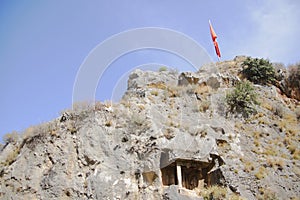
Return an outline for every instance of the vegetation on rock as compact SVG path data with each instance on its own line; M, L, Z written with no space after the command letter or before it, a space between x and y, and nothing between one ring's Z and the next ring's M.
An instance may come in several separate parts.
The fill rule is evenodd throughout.
M275 71L283 76L280 80L276 75L276 84L271 85L263 80L257 81L263 86L255 85L250 81L240 81L238 75L247 61L247 57L239 57L234 60L215 63L215 72L204 69L198 72L176 73L170 70L159 72L135 70L130 76L128 82L128 89L119 104L110 102L90 104L85 102L73 105L73 109L63 111L59 117L49 122L30 127L21 133L11 132L4 137L5 144L0 148L0 199L173 199L249 199L296 199L300 194L300 150L299 146L300 118L299 90L299 64L290 66L289 70ZM179 188L173 172L179 165L181 169L183 188ZM161 170L167 162L171 173L164 176ZM249 118L226 117L228 113ZM170 184L163 184L167 177L171 177ZM188 158L189 164L181 164ZM168 163L175 160L180 162ZM162 158L167 161L162 163Z
M18 132L14 131L13 132L5 134L3 137L3 138L4 143L16 143L18 140L20 136L19 136Z
M265 84L270 84L274 83L275 79L275 72L274 68L271 63L267 60L262 58L261 59L257 58L246 57L248 58L242 63L243 69L241 72L243 76L249 80L250 81L256 84L267 85Z
M248 116L256 111L254 106L256 105L254 104L258 104L257 97L254 87L252 86L250 82L246 81L244 82L239 82L236 86L231 92L226 95L226 102L229 107L228 110L231 113L241 114L245 117L249 117Z
M165 66L161 66L159 69L159 72L167 71L169 69Z
M297 64L293 65L292 65L288 67L288 75L285 81L286 82L287 90L286 92L288 96L294 98L298 100L300 100L300 63Z

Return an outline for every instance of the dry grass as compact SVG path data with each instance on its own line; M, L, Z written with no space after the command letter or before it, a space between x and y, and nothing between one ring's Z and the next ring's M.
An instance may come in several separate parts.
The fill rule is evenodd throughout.
M235 128L239 130L245 130L244 125L244 123L240 122L236 122L235 124Z
M293 171L299 178L300 174L300 168L296 166L293 167Z
M267 172L265 167L262 166L260 167L259 168L255 174L254 174L256 178L260 180L266 177L267 176Z
M277 116L281 118L282 118L284 114L283 107L279 104L277 104L277 106L276 104L274 108L273 106L273 113Z
M24 140L30 140L30 138L32 138L36 136L45 136L49 135L56 136L59 128L58 127L57 123L55 121L51 121L47 123L43 123L39 125L35 126L31 126L23 131L22 134L23 141ZM66 127L69 128L71 121L67 121L66 123Z
M204 101L202 101L199 107L199 111L201 112L205 112L210 108L211 102L206 100Z
M164 90L168 88L167 87L166 84L162 82L157 82L159 83L151 83L147 85L149 88L153 88L162 89Z
M25 139L31 137L35 134L35 128L32 126L26 129L25 130L22 135L23 135L24 140Z
M172 120L170 120L167 122L167 126L176 128L180 128L180 123L176 122Z
M207 96L207 94L211 92L211 88L208 86L207 86L205 82L204 83L200 83L202 84L196 86L196 84L193 91L197 94L205 97Z
M93 103L86 101L82 102L78 102L74 103L72 107L72 111L70 112L80 113L84 111L94 110L94 106Z
M165 98L176 97L177 97L181 96L185 89L186 91L187 87L180 86L174 85L167 86L166 84L162 82L157 82L159 83L151 83L147 85L149 88L153 88L157 89L164 90L164 92L163 94ZM155 96L159 95L158 94L158 91L156 90L152 90L150 93Z
M263 152L265 155L272 156L278 156L279 153L275 145L268 145Z
M16 143L20 137L19 133L15 131L13 131L13 132L5 134L3 137L3 141L6 143Z
M105 126L110 127L111 127L113 123L111 122L113 121L110 120L106 121Z
M142 104L138 104L138 108L141 110L145 110L145 106Z
M254 168L253 162L249 161L246 161L244 164L244 171L247 172L254 171L255 167Z
M256 131L253 132L253 136L255 139L259 139L259 138L263 137L263 136L262 132Z
M215 185L207 188L204 188L199 191L199 195L203 197L204 200L208 200L212 199L217 200L222 200L226 199L231 200L243 200L243 199L240 195L233 193L229 193L227 188L225 187Z
M270 189L260 188L259 191L260 193L257 198L259 200L276 200L278 199L275 192L271 191Z
M158 96L158 91L156 90L152 90L150 93L151 95Z
M258 112L257 114L251 116L247 119L246 120L247 122L251 122L265 116L262 112Z
M218 186L212 186L201 190L200 192L200 196L201 196L205 199L210 199L221 200L226 199L227 193L227 188L222 187Z
M269 144L274 144L275 146L284 147L284 145L281 137L277 137L274 139L269 141Z
M292 142L288 145L287 149L291 152L289 153L294 154L296 152L297 148L297 144L296 144L293 142Z
M286 136L283 143L284 143L286 147L289 151L293 159L298 160L300 160L300 151L298 143L296 139L290 136Z
M184 89L184 87L180 86L170 86L167 88L168 94L168 95L170 98L173 97L178 97L182 96L182 93Z
M124 100L123 99L119 102L127 108L130 108L131 106L131 105L130 101Z
M1 162L1 165L8 166L12 164L16 159L20 152L20 147L19 145L13 149L7 156L5 161Z
M253 164L253 161L251 161L245 158L246 157L241 157L240 160L244 165L244 171L250 173L248 172L254 171L255 167Z
M283 159L279 158L278 159L274 158L267 158L267 159L266 161L268 166L275 168L278 167L276 168L280 168L282 169L285 165L285 163Z
M173 130L169 128L168 128L164 130L163 133L165 138L169 140L175 137L174 130Z
M273 111L273 107L270 103L270 102L263 101L263 103L261 100L261 107L262 107L270 111Z
M296 115L293 113L288 113L284 115L283 114L283 119L278 123L279 127L281 130L285 130L287 134L291 135L292 136L296 136L299 131L299 126Z
M253 143L254 143L255 146L258 147L260 146L260 142L259 139L255 138Z
M67 121L66 125L67 131L71 132L72 134L78 131L78 127L76 125L75 121Z
M293 156L292 154L293 159L298 160L300 160L300 151L298 147L293 154Z
M260 124L269 125L270 123L269 119L266 117L260 117L258 120L258 124Z

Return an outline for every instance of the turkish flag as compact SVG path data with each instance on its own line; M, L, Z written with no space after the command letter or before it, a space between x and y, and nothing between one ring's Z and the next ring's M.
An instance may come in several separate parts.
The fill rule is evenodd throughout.
M221 56L219 48L217 41L212 42L214 43L216 53L219 58L221 57Z
M219 57L220 59L221 55L217 41L216 42L217 36L209 20L210 31L213 43L214 43L215 50L218 57Z

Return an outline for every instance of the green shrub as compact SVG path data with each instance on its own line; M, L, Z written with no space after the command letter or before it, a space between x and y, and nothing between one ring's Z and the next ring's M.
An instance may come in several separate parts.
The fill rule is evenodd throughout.
M275 81L275 70L271 63L267 60L260 58L262 59L248 57L242 64L243 68L242 72L241 70L242 75L250 81L256 84L260 84L262 85L269 84L273 84Z
M166 66L162 66L159 68L159 72L167 71L168 68Z
M233 113L241 113L244 117L248 117L248 116L256 111L254 105L259 103L257 101L257 96L253 87L250 82L246 81L245 82L241 82L237 84L233 91L227 94L225 99L228 106L228 112Z

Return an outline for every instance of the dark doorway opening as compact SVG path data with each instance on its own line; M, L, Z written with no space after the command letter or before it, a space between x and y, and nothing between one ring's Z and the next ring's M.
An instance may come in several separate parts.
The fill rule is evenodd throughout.
M204 180L202 176L201 170L197 169L196 167L192 167L188 168L186 166L182 166L181 168L182 178L182 186L188 189L192 190L197 187L198 187L200 179L203 179L204 182Z
M172 185L178 185L178 180L177 176L176 167L175 163L172 163L172 164L165 167L161 169L162 175L162 179L163 185L169 186Z

